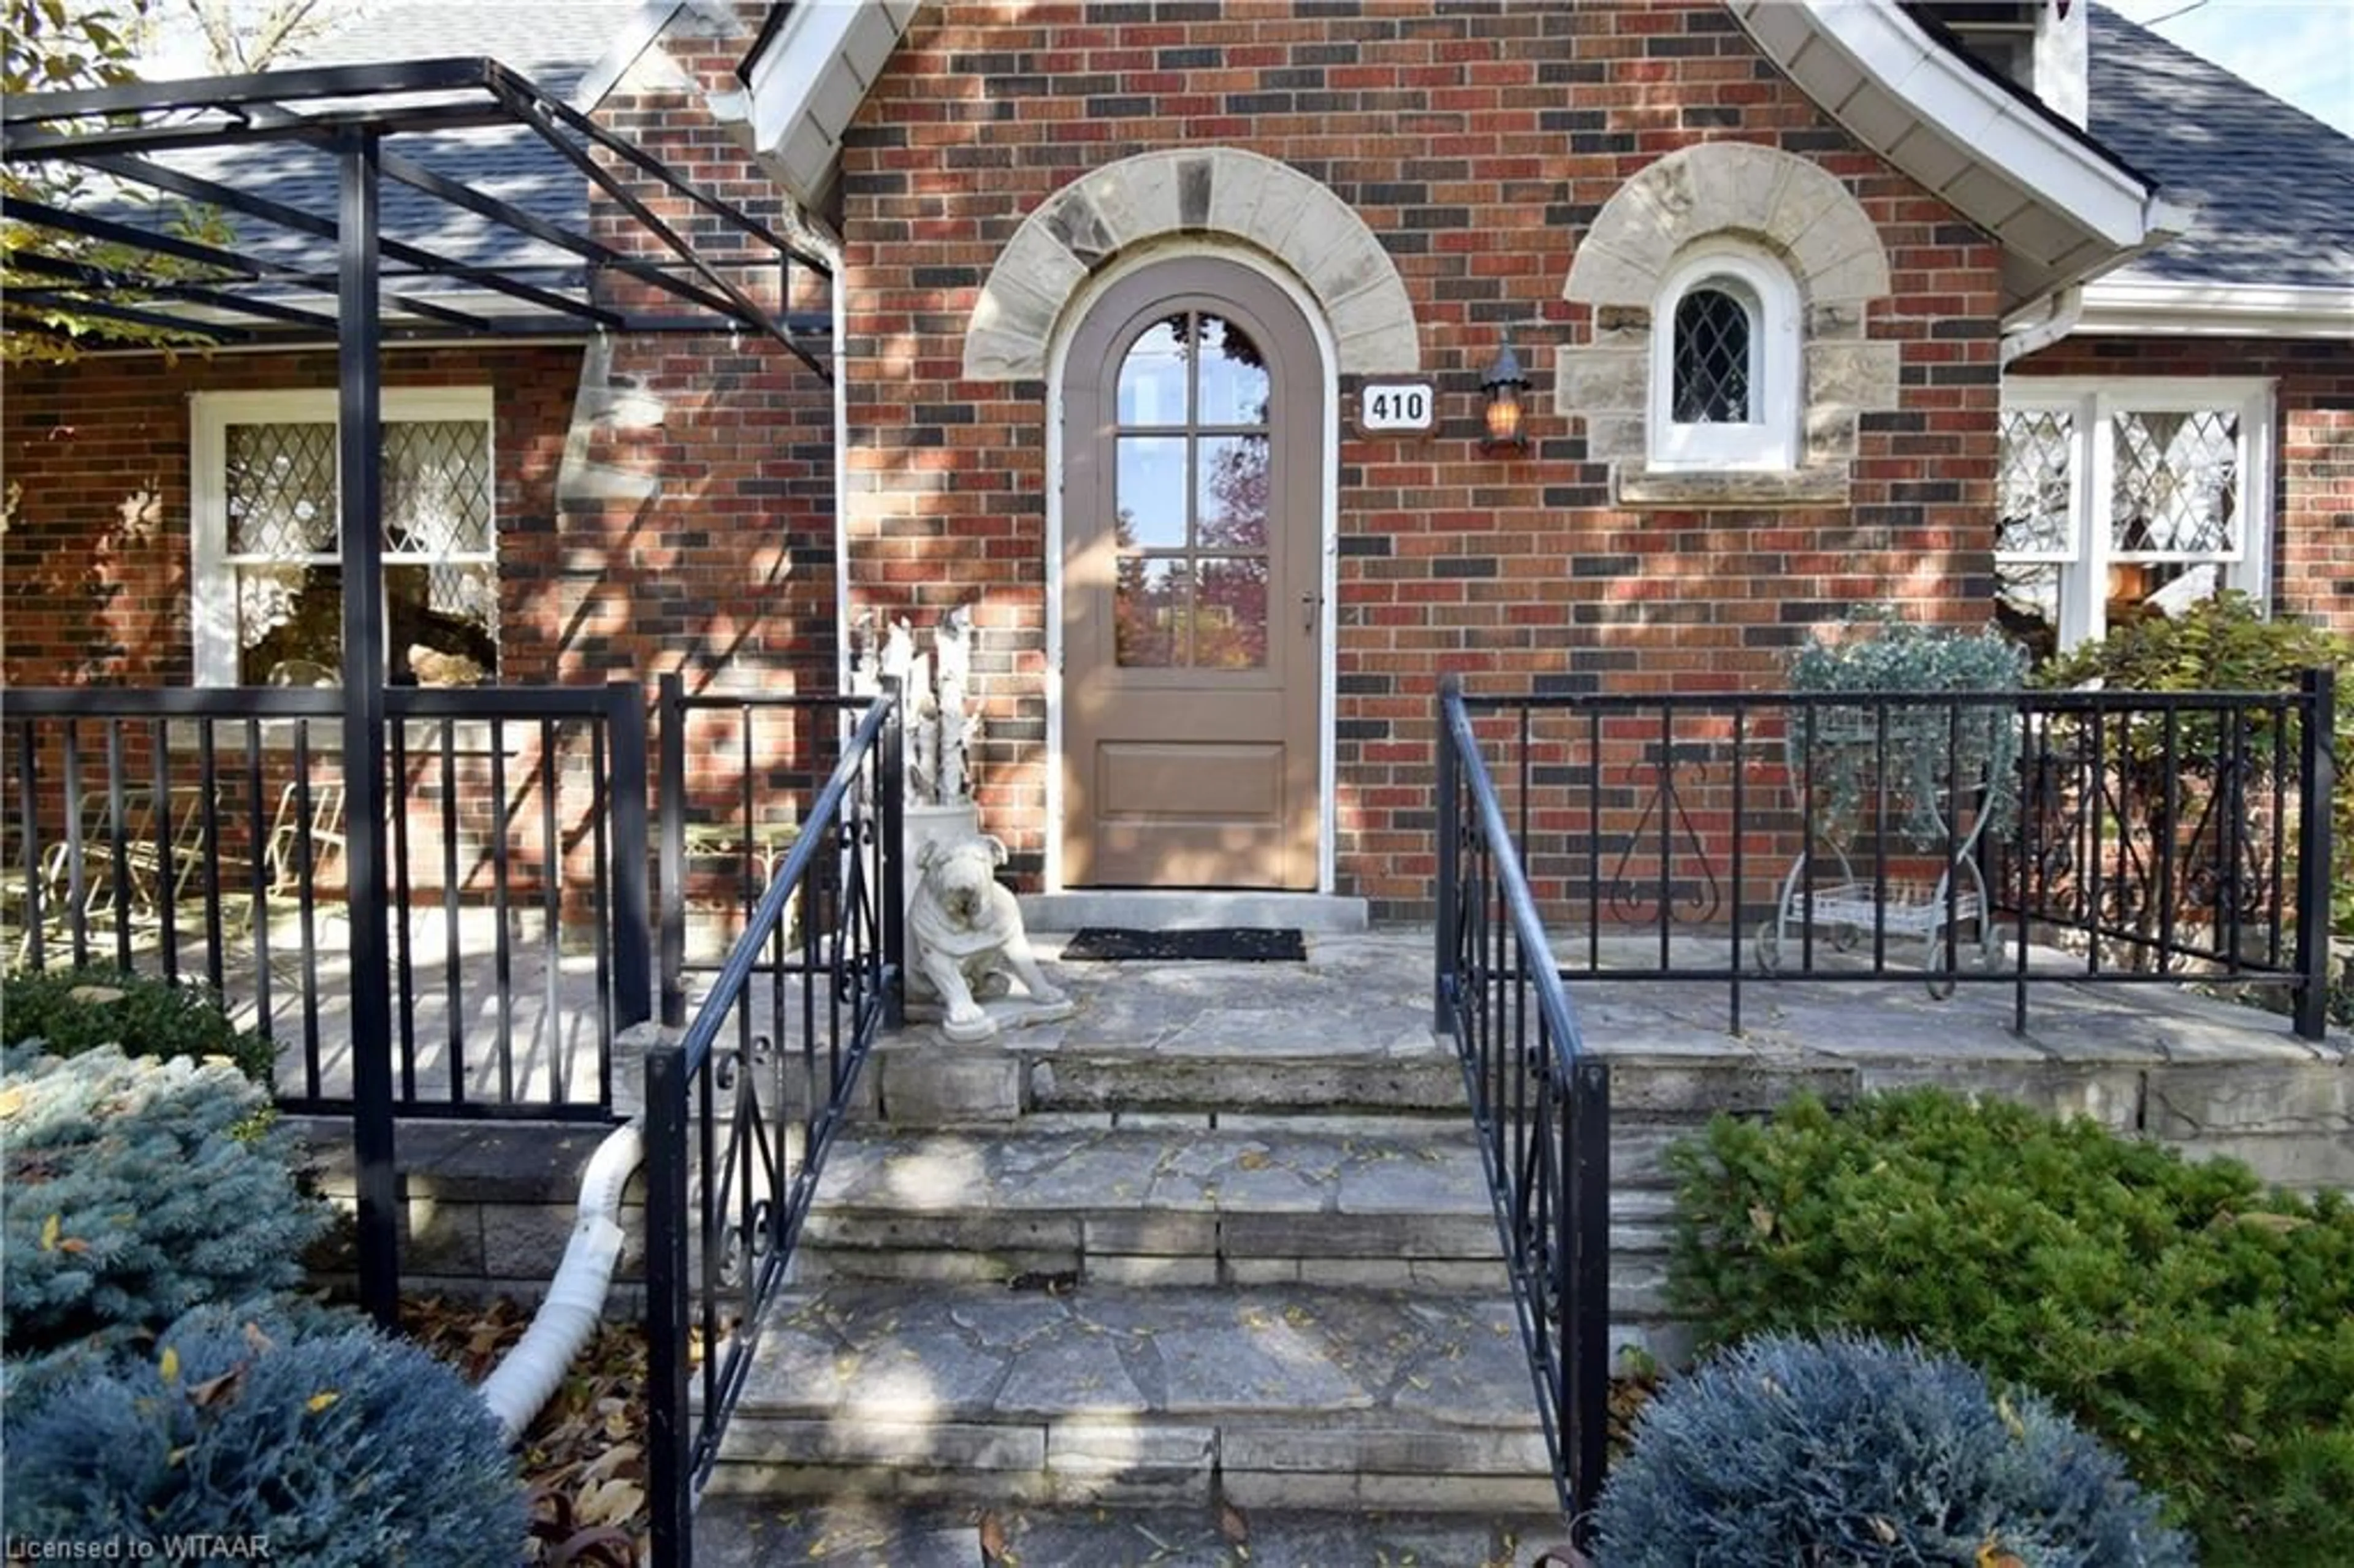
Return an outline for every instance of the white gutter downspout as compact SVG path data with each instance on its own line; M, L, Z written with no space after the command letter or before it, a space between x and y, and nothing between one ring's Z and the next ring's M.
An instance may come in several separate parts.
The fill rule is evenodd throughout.
M2046 297L2044 313L2040 319L2017 326L2006 323L1999 349L2000 364L2005 366L2054 344L2073 331L2082 318L2084 308L2084 288L2080 285L2070 285Z
M500 1423L504 1441L512 1447L556 1389L575 1355L601 1322L603 1302L625 1239L620 1218L622 1193L642 1158L642 1118L631 1121L608 1136L590 1159L581 1183L578 1217L548 1291L525 1334L479 1388L479 1395Z
M849 427L846 294L842 247L815 222L800 224L800 237L824 260L830 270L829 296L832 338L830 363L832 369L832 452L836 583L835 630L837 662L836 691L847 693L851 688L852 673L851 630L851 564L846 506L846 479Z

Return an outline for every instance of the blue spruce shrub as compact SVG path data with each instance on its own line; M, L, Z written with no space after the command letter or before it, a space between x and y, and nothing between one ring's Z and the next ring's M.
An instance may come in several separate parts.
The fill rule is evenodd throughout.
M10 1358L28 1357L85 1342L105 1344L158 1330L197 1304L252 1298L301 1283L300 1253L326 1227L327 1206L301 1193L292 1172L291 1133L266 1121L264 1092L227 1062L132 1061L109 1044L65 1060L17 1046L0 1056L0 1341Z
M1829 1563L1861 1568L1972 1568L2013 1558L2033 1568L2189 1568L2196 1560L2186 1539L2159 1526L2158 1500L2137 1488L2113 1456L2033 1396L1997 1398L1980 1373L1959 1361L1853 1336L1816 1340L1768 1335L1725 1351L1671 1385L1640 1414L1628 1454L1610 1473L1597 1511L1598 1560L1607 1568L1809 1568Z
M323 1329L208 1306L171 1325L154 1346L126 1350L59 1385L27 1414L12 1411L5 1457L5 1528L12 1539L122 1540L130 1550L196 1534L268 1537L272 1559L318 1568L511 1568L522 1558L528 1524L522 1484L491 1414L456 1372L413 1345L387 1339L352 1319Z

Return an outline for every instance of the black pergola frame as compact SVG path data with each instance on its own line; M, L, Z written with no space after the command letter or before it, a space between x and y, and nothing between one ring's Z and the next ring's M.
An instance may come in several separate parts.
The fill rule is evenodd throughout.
M793 264L830 279L829 263L737 207L687 181L654 157L493 59L452 58L127 85L17 97L0 106L0 164L68 164L341 246L339 221L158 163L155 154L207 147L294 140L331 152L352 134L377 143L377 175L581 260L592 281L578 296L377 233L380 277L460 281L525 307L490 315L398 288L381 296L378 310L419 322L385 326L385 340L745 332L770 336L825 381L832 376L804 341L829 330L825 313L764 311L726 272L776 260L779 302L790 298ZM302 302L300 292L334 292L333 278L105 217L27 200L9 203L16 222L217 270L211 279L99 267L20 244L11 249L9 266L58 278L57 287L11 291L10 306L47 305L192 334L193 345L321 346L337 340L336 318ZM632 254L472 189L379 143L399 134L521 125L662 243L668 263ZM591 148L656 181L716 223L737 250L716 260L657 215ZM681 302L676 313L620 309L595 300L594 279L610 274L645 283ZM252 325L154 308L175 300L250 319ZM11 330L47 330L21 309L12 312Z
M612 334L753 333L773 339L829 385L832 376L800 337L828 332L831 313L790 313L793 262L832 281L827 263L494 60L460 58L115 86L15 98L0 105L0 166L66 164L167 191L335 244L333 276L36 200L10 203L9 268L55 281L55 286L11 291L5 303L10 330L49 331L26 306L51 303L89 318L190 332L201 346L248 344L337 349L339 535L344 563L341 744L345 785L360 1293L363 1306L387 1329L397 1328L398 1284L387 853L386 625L382 582L382 354L387 339L524 339ZM438 175L383 146L400 132L523 124L663 245L669 265L630 255ZM378 215L386 176L582 259L589 274L578 298L383 235ZM168 167L151 156L187 148L296 139L334 154L339 196L333 220ZM683 197L745 251L715 261L599 164L592 147ZM218 270L200 280L47 252L20 240L41 228ZM386 288L387 260L405 269L392 277L453 280L501 294L530 310L491 314ZM678 313L657 315L597 302L595 281L608 272L660 289L682 304ZM769 313L726 273L775 258L779 311ZM255 325L181 315L157 307L173 301L228 313ZM333 313L284 297L288 290L333 294ZM385 329L387 312L424 323Z

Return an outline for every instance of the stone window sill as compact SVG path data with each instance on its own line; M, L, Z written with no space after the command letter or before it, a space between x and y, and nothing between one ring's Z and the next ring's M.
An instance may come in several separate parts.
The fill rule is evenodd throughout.
M1613 469L1613 503L1627 509L1747 509L1843 505L1849 500L1850 474L1844 463L1781 471L1757 471L1655 470L1628 464Z

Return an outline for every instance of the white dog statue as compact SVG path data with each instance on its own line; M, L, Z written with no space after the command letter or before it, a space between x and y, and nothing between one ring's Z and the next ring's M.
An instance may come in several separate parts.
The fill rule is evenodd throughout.
M954 1043L972 1043L995 1037L1000 1022L983 1003L1010 994L1009 977L1019 980L1028 995L1029 1008L1013 1014L1013 1022L1041 1022L1069 1016L1073 1008L1066 995L1048 982L1029 945L1014 894L996 882L995 872L1008 859L1005 845L992 835L974 834L924 842L917 853L917 880L908 902L909 989L916 1000L935 999L942 1012L942 1032Z

